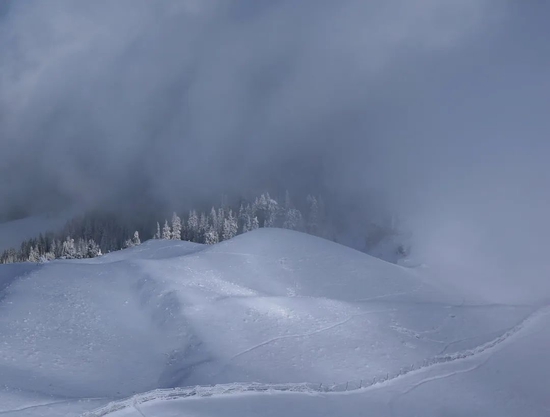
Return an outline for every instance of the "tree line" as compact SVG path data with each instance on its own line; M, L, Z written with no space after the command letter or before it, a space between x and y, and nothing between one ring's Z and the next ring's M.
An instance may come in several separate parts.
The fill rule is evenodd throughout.
M214 244L262 227L280 227L304 232L323 237L330 237L330 229L327 225L324 204L322 198L310 195L302 203L301 209L294 205L287 191L281 203L266 192L251 201L242 201L238 207L230 207L226 202L205 212L191 210L183 217L174 212L170 221L158 222L153 230L149 230L140 222L128 222L122 216L107 212L93 211L77 217L68 222L60 232L41 234L37 237L24 241L18 250L12 248L4 251L0 256L0 264L19 262L42 262L57 259L72 259L93 258L109 252L141 244L141 236L146 238L180 240L206 244Z
M213 244L230 239L238 234L245 233L259 228L278 227L305 232L321 236L325 229L321 226L325 217L322 199L309 195L306 200L306 215L292 204L288 191L282 204L267 193L261 195L251 202L242 202L238 210L234 210L228 206L212 207L209 212L199 212L192 210L183 218L174 212L170 222L165 218L163 225L157 222L153 239L159 239L183 240L205 244Z

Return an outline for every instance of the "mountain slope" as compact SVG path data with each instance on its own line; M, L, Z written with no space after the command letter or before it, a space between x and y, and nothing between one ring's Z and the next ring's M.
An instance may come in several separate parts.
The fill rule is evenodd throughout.
M73 216L72 210L59 213L51 214L45 214L28 217L22 219L0 223L0 252L10 248L18 248L24 240L37 237L41 233L45 233L58 230Z
M157 388L241 382L326 384L378 380L429 364L432 359L461 352L494 340L529 316L535 308L527 306L480 305L422 280L417 271L390 264L342 246L304 234L265 228L210 247L178 241L151 241L134 248L91 260L57 261L41 265L11 265L0 267L0 387L0 404L9 403L7 411L51 400L52 406L30 408L27 415L41 415L69 402L73 410L86 410L115 399Z

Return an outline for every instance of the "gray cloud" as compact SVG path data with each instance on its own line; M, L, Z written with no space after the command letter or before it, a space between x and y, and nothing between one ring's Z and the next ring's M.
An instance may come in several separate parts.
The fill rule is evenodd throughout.
M546 44L548 5L486 0L358 1L191 1L169 2L136 0L111 2L31 1L13 2L0 13L0 194L3 207L17 203L41 207L62 198L90 205L127 199L145 204L154 201L166 204L206 200L221 193L244 194L276 185L293 190L321 189L338 201L356 205L357 218L371 209L373 195L382 196L374 205L391 207L412 231L417 257L440 260L449 276L458 264L484 269L485 282L519 282L515 277L529 265L529 276L545 274L542 250L548 231L548 173L544 156L549 154L547 117L549 56ZM531 279L533 288L546 288L545 279Z
M432 0L413 5L405 1L375 4L356 1L340 2L188 2L68 2L15 2L2 24L1 102L2 106L2 164L25 180L9 184L25 194L33 182L83 200L95 201L120 188L146 186L155 197L165 198L176 184L189 193L197 182L218 192L229 187L247 189L259 174L259 185L273 177L271 169L290 160L287 166L294 170L293 160L308 157L323 165L324 147L363 146L359 141L341 139L362 129L370 130L362 118L374 104L369 95L373 85L396 56L448 48L467 35L483 13L477 2L452 1L444 8ZM293 180L302 172L290 173Z

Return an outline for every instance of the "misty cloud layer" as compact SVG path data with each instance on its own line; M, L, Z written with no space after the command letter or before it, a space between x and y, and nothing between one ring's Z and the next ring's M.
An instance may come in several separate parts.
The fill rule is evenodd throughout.
M322 191L343 205L353 206L358 220L375 205L397 213L413 234L413 247L418 258L437 260L450 278L493 285L495 281L531 294L550 287L546 254L550 206L549 132L550 60L547 23L550 6L528 2L480 0L364 1L162 1L131 0L125 1L11 1L0 13L0 211L15 205L50 206L52 201L68 201L91 206L127 200L144 204L156 202L167 206L211 199L220 194L244 195L275 186L295 192Z

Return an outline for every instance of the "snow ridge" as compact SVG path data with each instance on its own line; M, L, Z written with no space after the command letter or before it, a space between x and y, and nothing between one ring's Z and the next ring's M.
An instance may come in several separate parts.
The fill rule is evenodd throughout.
M450 354L440 355L402 369L394 374L387 374L371 380L351 381L336 384L302 383L271 384L257 383L236 383L166 389L159 389L133 396L123 400L112 402L98 409L84 413L81 417L101 417L123 409L132 407L139 411L139 405L148 402L156 400L162 401L194 397L210 397L216 395L221 395L252 392L260 393L279 392L289 392L315 394L343 392L369 388L378 385L386 383L414 372L420 372L439 365L463 360L477 356L489 351L504 343L509 341L529 325L543 316L550 314L550 304L537 309L523 320L496 338L474 348Z

